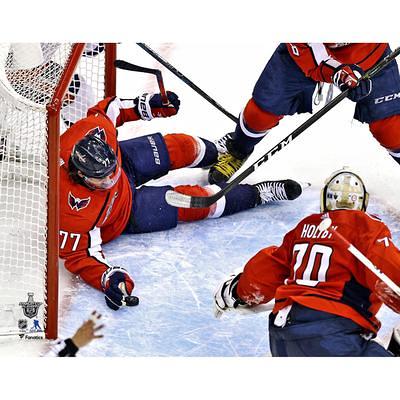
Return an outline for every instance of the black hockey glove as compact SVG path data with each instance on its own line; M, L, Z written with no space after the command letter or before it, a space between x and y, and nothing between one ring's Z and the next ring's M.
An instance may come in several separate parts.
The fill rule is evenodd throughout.
M133 306L138 304L138 298L131 295L131 293L134 287L134 283L126 270L120 267L110 267L103 273L102 280L102 285L105 296L106 305L114 310L118 310L122 306Z

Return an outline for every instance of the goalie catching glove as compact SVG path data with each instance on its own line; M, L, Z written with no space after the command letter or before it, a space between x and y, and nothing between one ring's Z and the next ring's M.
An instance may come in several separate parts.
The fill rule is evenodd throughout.
M372 90L372 83L371 79L365 79L359 80L364 75L364 71L358 65L352 64L342 64L337 67L333 73L332 78L333 83L342 91L344 91L350 88L347 96L352 102L357 102L368 96Z
M102 286L105 297L106 304L113 310L118 310L122 306L133 306L138 304L138 298L130 295L134 287L134 283L126 270L121 267L110 267L103 273L102 280Z
M239 298L236 291L239 280L242 273L241 272L237 274L234 273L230 275L229 279L221 283L216 291L214 295L214 314L216 318L220 318L224 311L226 311L238 308L240 306L247 306L247 304Z
M145 93L138 97L138 112L142 120L151 120L157 117L169 117L177 114L180 106L180 101L177 95L173 92L167 90L168 104L163 104L162 97L160 93L155 94L151 93Z

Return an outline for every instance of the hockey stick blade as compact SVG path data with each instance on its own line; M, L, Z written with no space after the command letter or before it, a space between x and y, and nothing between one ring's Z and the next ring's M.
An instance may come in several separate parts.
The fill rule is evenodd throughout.
M168 97L166 92L162 75L161 71L157 69L150 68L139 66L123 60L114 60L114 66L119 69L137 72L149 73L155 75L157 80L160 91L162 98L162 103L167 106L169 103Z
M162 72L160 70L144 67L136 65L126 61L118 59L114 61L114 66L119 69L127 70L131 71L148 73L156 75L158 72Z
M347 97L350 89L347 89L333 99L321 109L313 115L275 146L266 153L260 158L241 173L222 189L213 195L209 196L189 196L184 194L171 191L166 192L165 196L167 203L175 207L192 208L207 208L225 195L254 171L261 165L270 159L273 155L281 150L292 141L334 107ZM398 47L365 74L361 79L366 79L371 78L384 68L400 54L400 47Z
M191 208L191 200L194 198L191 196L179 193L173 190L168 190L165 195L166 202L170 205L174 206L175 207L187 208Z

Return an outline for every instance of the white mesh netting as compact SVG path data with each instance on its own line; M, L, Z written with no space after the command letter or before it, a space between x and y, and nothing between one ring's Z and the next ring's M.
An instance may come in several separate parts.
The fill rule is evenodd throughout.
M46 274L47 244L48 139L47 117L46 105L50 102L59 83L72 48L71 44L48 43L32 44L0 43L0 334L27 334L42 335L46 325ZM87 108L104 97L105 52L102 44L87 44L62 103L61 116L61 134L69 126L86 115Z

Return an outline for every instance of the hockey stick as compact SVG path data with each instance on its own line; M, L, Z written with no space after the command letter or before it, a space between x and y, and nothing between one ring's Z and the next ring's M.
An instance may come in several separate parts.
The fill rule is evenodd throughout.
M318 229L320 231L328 231L336 238L346 246L348 251L352 254L365 266L376 276L388 286L392 290L398 295L400 296L400 287L395 283L385 274L376 266L363 254L343 236L335 229L331 226L332 222L331 218L326 218L319 224Z
M144 43L137 43L137 45L162 64L166 68L180 79L211 104L219 110L229 118L236 123L238 122L238 118L229 112L217 102L207 94L195 84L163 58L157 53Z
M162 105L168 105L169 103L168 97L165 89L162 74L160 70L156 69L149 68L136 65L123 60L114 60L114 66L120 69L138 72L142 72L152 74L156 76L162 100Z
M207 208L225 195L275 154L280 151L329 111L347 97L348 93L350 89L346 89L327 104L320 110L314 114L307 120L250 166L241 173L222 189L213 195L204 197L198 196L191 196L176 192L172 190L167 191L165 196L167 203L175 207L190 208ZM389 54L375 66L366 72L361 79L369 79L373 77L400 54L400 47Z

